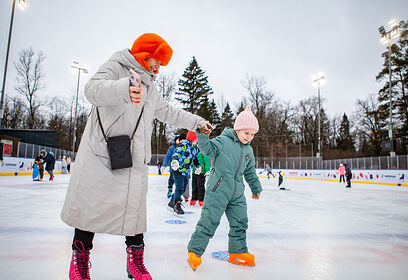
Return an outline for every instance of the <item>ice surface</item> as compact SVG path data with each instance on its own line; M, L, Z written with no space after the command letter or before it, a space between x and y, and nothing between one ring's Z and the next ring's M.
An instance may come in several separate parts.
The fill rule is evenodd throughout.
M196 272L192 271L186 261L187 254L186 247L200 214L200 207L187 205L185 209L194 213L185 215L183 224L171 224L164 221L179 219L166 209L167 176L150 176L148 199L148 231L145 235L146 248L145 262L154 279L249 279L408 279L408 188L376 185L354 184L351 189L345 189L343 184L333 182L286 180L284 184L290 191L278 191L276 179L261 179L264 189L260 201L252 200L247 192L249 223L247 239L249 251L256 255L256 267L242 267L212 258L211 252L227 250L228 223L224 216L214 238L210 242L201 265ZM70 259L73 230L62 222L59 217L70 175L56 175L54 181L32 182L30 176L0 177L0 279L67 279ZM126 257L123 237L103 234L96 234L91 255L91 279L128 279L125 271Z

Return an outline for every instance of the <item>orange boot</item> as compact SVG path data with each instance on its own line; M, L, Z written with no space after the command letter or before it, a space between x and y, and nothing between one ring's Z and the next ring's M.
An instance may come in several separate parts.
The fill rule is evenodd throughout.
M193 270L195 271L201 263L202 261L200 256L198 256L193 252L188 252L188 258L187 260Z
M247 266L255 266L255 256L252 254L248 253L244 253L234 254L230 253L229 256L228 262L235 264Z

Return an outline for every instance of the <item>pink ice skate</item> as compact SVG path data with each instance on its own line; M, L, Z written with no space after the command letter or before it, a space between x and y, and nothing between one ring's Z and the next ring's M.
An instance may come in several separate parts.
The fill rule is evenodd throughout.
M152 278L148 271L146 269L143 262L144 260L144 245L141 245L137 246L133 245L127 248L127 268L128 276L130 279L141 280L152 280Z
M77 248L73 250L72 259L70 264L69 279L72 280L90 280L89 269L91 267L91 263L89 257L90 252L85 250L85 249L82 242L77 240L74 242L74 246Z

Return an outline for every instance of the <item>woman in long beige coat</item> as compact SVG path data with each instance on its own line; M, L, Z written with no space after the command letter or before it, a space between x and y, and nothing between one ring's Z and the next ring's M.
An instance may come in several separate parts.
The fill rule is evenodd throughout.
M144 248L143 235L146 230L146 197L148 186L148 165L151 155L151 146L152 122L154 118L174 126L194 130L198 127L206 127L206 121L200 117L172 106L162 98L154 84L155 77L160 67L167 65L172 55L172 48L157 34L147 33L136 39L131 50L127 49L115 53L96 73L85 86L85 95L93 107L82 137L61 215L62 221L76 229L72 247L73 253L70 270L70 279L89 279L88 261L94 233L106 233L126 236L126 241L128 256L127 268L128 274L136 279L152 279L143 264L143 252ZM97 118L96 107L99 112L102 126L107 137L132 134L143 105L144 108L139 125L131 142L131 149L133 166L129 168L111 170L107 145ZM141 76L141 88L129 86L129 68L135 71Z

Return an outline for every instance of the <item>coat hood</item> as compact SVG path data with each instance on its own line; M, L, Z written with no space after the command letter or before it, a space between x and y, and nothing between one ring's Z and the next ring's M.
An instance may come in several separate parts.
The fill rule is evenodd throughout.
M119 63L125 67L130 69L131 68L137 72L141 77L143 81L146 81L146 79L152 82L156 79L156 74L150 71L148 71L142 66L136 60L130 52L129 49L124 49L122 50L117 52L113 54L110 60L115 61Z

